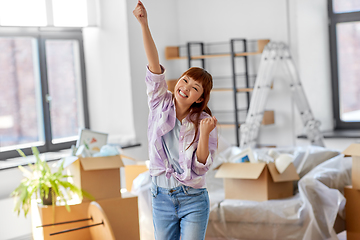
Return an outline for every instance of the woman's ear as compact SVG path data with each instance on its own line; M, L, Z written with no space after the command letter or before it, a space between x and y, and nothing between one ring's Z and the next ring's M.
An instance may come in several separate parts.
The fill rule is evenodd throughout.
M201 97L194 103L200 103L204 100L203 97Z

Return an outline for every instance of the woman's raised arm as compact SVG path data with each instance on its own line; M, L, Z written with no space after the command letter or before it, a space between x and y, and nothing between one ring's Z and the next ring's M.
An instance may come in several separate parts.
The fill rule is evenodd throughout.
M133 12L134 16L136 17L139 22L141 26L143 38L143 41L146 54L148 60L149 68L150 71L156 74L161 74L162 72L159 61L159 58L156 46L151 34L148 24L147 13L145 8L141 1L138 1L138 3Z

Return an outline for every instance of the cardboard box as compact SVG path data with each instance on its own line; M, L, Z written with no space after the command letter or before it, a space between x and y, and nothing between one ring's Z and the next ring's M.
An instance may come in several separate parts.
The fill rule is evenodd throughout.
M62 240L66 239L87 240L92 239L94 240L101 239L105 236L104 231L108 231L110 230L115 239L124 239L139 240L140 238L138 210L138 202L137 197L132 196L127 198L117 198L105 199L94 202L83 202L79 204L71 205L70 212L66 210L65 206L55 206L54 210L51 206L46 206L39 204L34 200L32 204L31 214L32 222L33 240L44 240L48 239L53 240ZM72 229L96 224L101 222L103 219L105 224L50 236L50 234ZM90 216L93 212L90 211L90 205L94 203L100 206L101 218L94 216ZM93 220L89 220L45 227L37 227L43 225L57 223L73 221L84 219L90 219L88 218L93 217Z
M105 213L107 218L111 225L112 230L116 239L124 239L139 240L140 238L138 205L138 201L137 197L130 197L128 198L121 198L105 199L97 201Z
M263 117L262 123L260 124L264 125L268 125L273 124L275 123L274 116L274 111L272 111L268 110L270 111L265 111Z
M72 178L69 178L69 182L71 182L89 193L94 197L96 201L102 199L122 197L120 191L121 187L120 182L120 167L125 167L119 154L117 156L101 157L89 157L87 158L69 157L65 159L64 168L66 166L67 174L72 175ZM91 201L90 199L84 198L83 201Z
M285 171L281 174L278 173L274 163L223 163L214 177L219 178L224 178L225 198L230 199L239 199L246 200L263 201L271 199L278 199L293 196L293 181L300 179L296 171L295 166L291 163Z
M347 157L352 157L352 187L355 189L360 189L360 144L351 144L347 149L343 151L343 154Z
M70 213L66 210L65 206L55 206L55 209L51 206L46 206L37 203L35 199L31 202L31 212L32 228L33 240L62 240L66 239L87 240L91 239L90 233L88 228L63 234L61 234L50 236L51 232L52 233L63 231L69 229L76 228L91 224L90 220L66 224L44 227L37 227L43 225L56 223L65 222L88 218L88 212L89 202L85 202L78 204L70 205Z
M125 168L125 178L126 188L128 192L130 192L132 187L133 181L138 175L149 170L147 166L144 164L136 164L134 165L126 165Z
M354 189L354 188L350 186L346 186L344 189L344 193L346 200L345 210L346 212L346 221L347 239L350 240L356 240L360 239L360 190L358 189Z

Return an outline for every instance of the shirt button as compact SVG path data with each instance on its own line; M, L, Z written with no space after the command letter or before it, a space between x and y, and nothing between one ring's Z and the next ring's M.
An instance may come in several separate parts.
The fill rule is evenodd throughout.
M183 151L184 150L179 151L182 153Z

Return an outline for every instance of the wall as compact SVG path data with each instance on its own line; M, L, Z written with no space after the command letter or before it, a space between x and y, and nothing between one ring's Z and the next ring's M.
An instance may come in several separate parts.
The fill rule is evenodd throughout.
M293 4L296 4L296 14L297 20L293 27L297 30L297 38L298 64L299 72L308 100L315 117L322 122L321 129L324 130L333 130L333 124L332 98L331 87L331 81L329 43L328 22L327 1L325 0L318 1L304 0L298 0ZM302 126L299 122L296 127ZM298 127L297 132L302 131Z
M130 69L129 54L129 40L127 32L127 10L125 1L111 0L99 1L100 19L100 28L85 28L83 32L84 40L85 56L87 80L88 100L90 119L90 125L92 130L109 133L109 142L126 143L134 141L135 135L133 112Z

